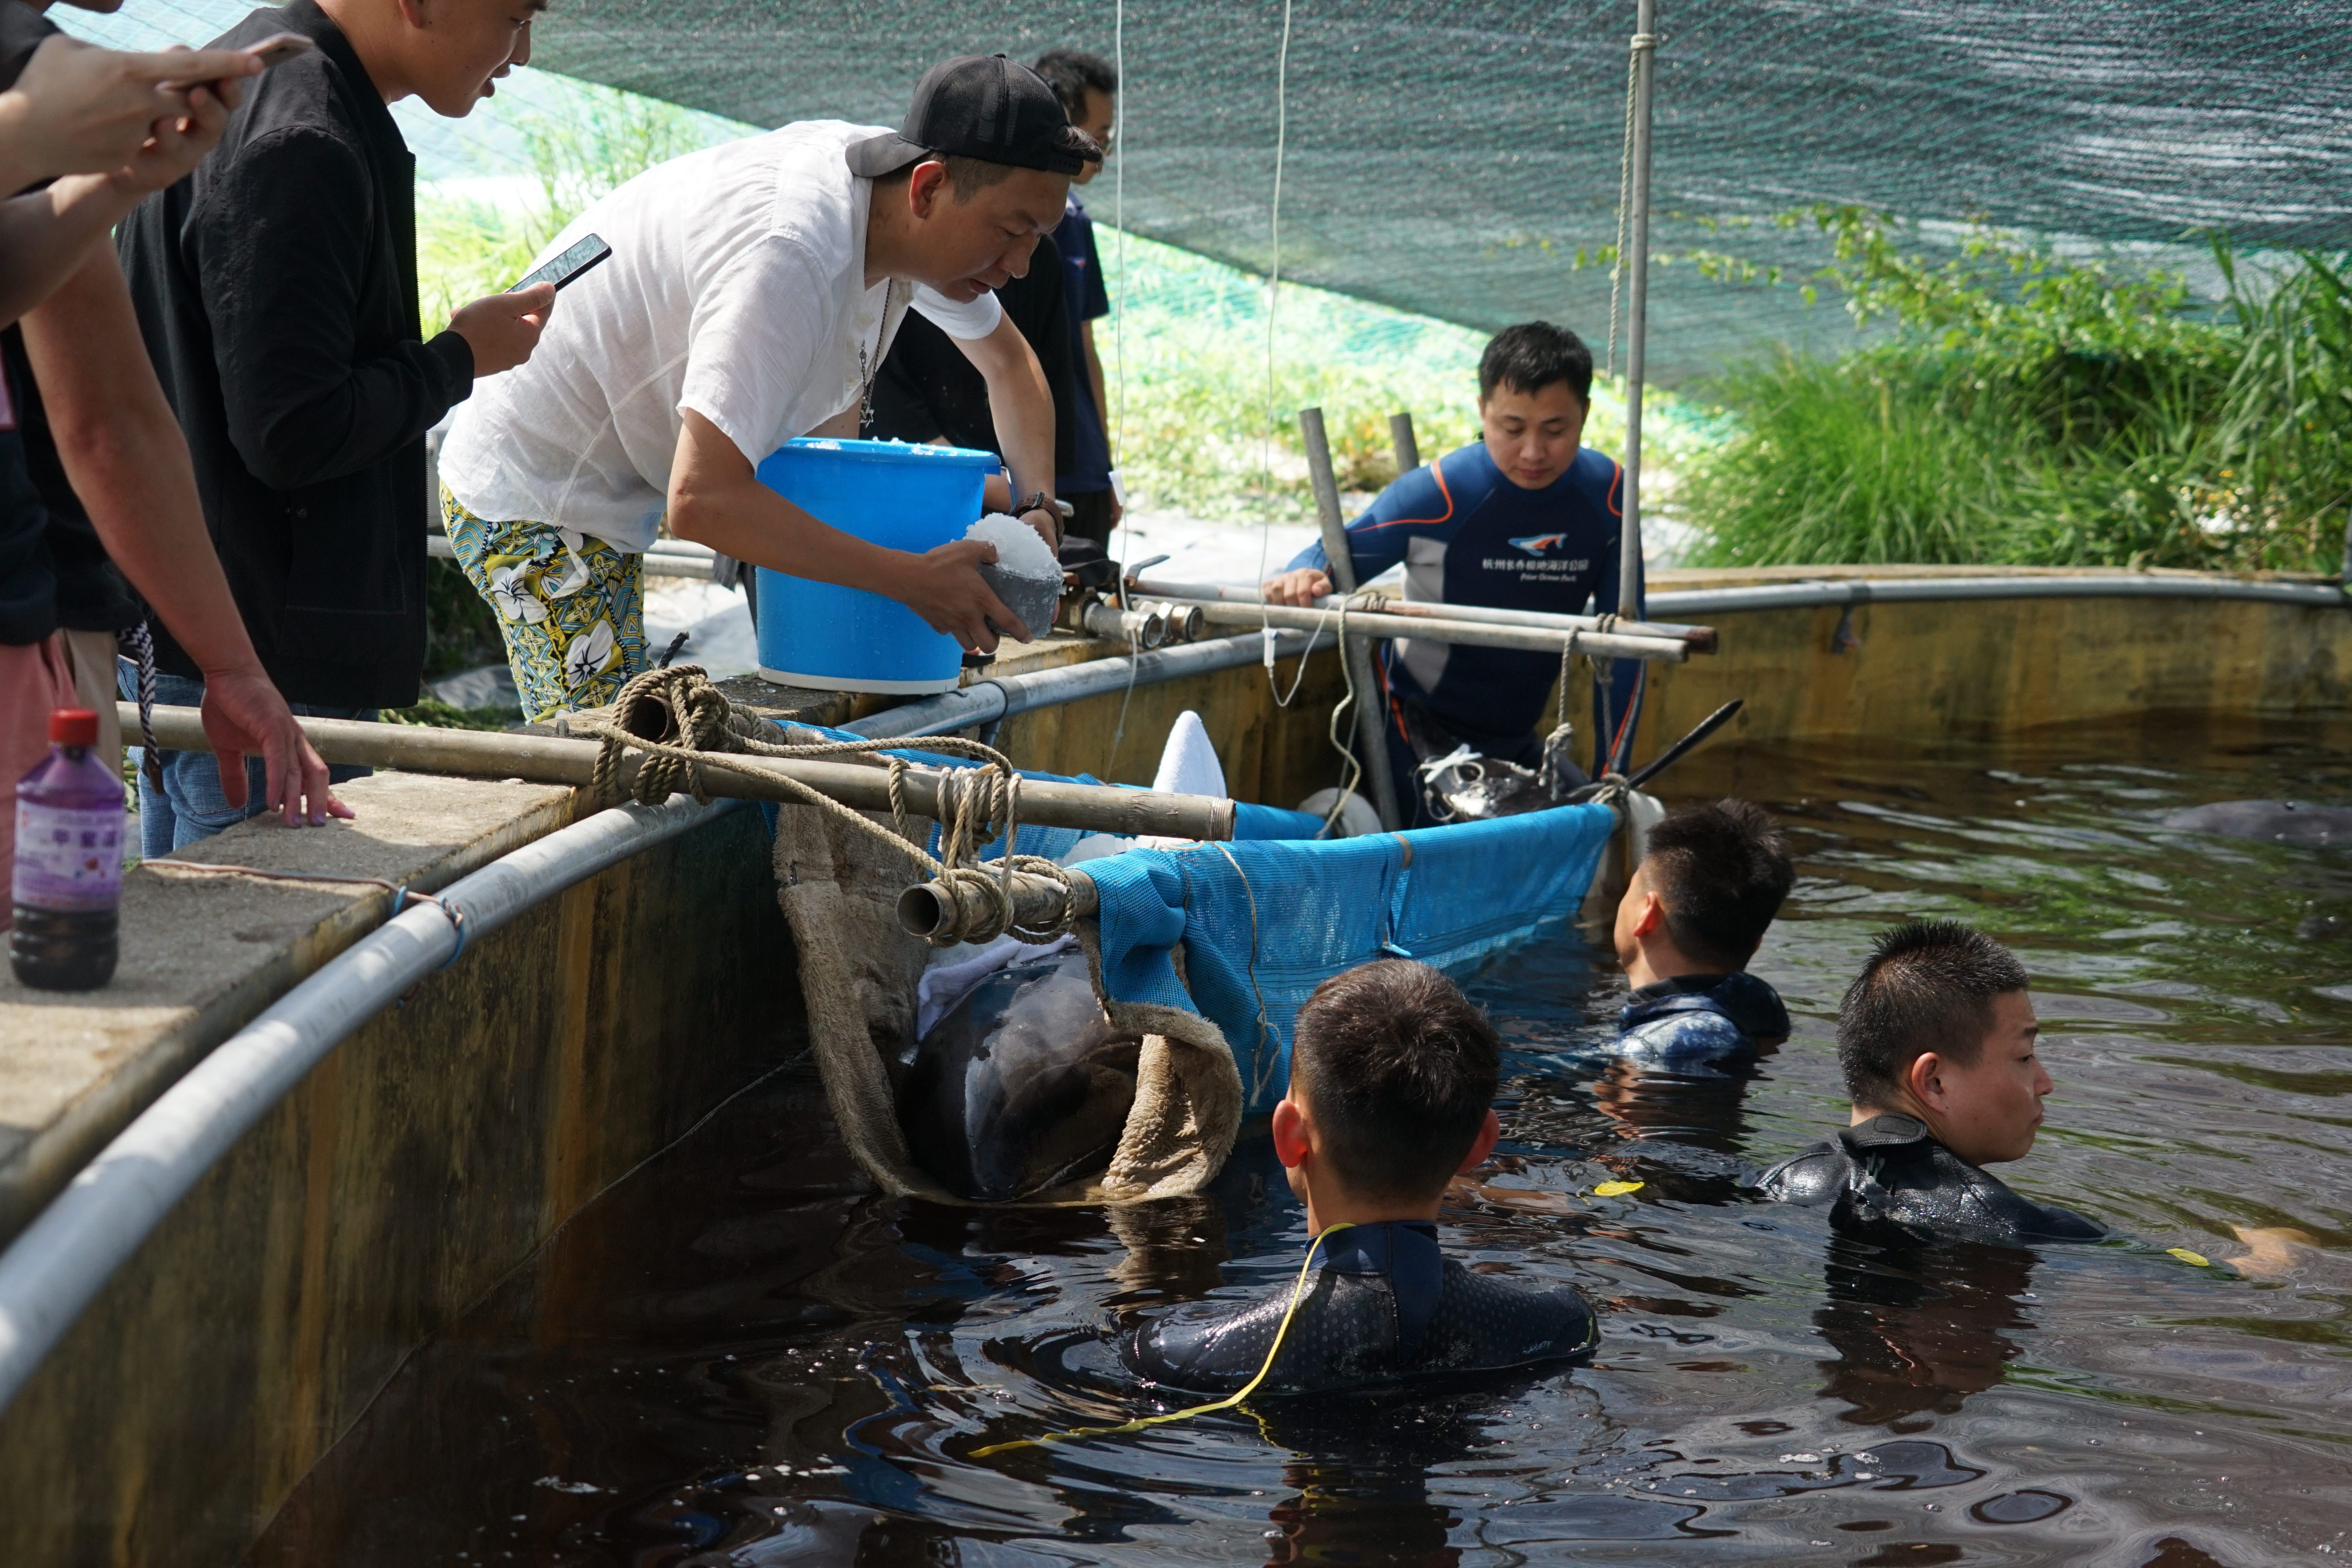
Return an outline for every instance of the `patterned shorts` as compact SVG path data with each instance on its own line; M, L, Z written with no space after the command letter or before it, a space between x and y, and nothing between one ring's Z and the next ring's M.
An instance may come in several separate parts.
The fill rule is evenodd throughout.
M488 522L467 511L445 488L440 498L446 527L456 559L473 585L496 610L526 720L541 723L558 713L609 704L628 679L648 667L643 622L643 556L621 552L598 539L537 521Z

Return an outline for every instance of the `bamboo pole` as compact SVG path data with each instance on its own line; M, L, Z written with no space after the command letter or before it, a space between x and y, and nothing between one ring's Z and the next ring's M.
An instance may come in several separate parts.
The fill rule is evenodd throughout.
M1602 623L1594 616L1448 604L1433 604L1388 598L1372 606L1369 613L1486 625L1522 626L1565 631L1594 632ZM1261 590L1234 585L1180 583L1139 576L1129 579L1133 593L1163 596L1177 601L1255 605L1265 603ZM1694 654L1717 652L1718 637L1713 626L1629 620L1622 621L1612 629L1618 636L1682 640ZM1316 600L1307 609L1335 611L1348 602L1346 595L1330 595Z
M1687 658L1691 645L1680 639L1469 622L1434 616L1400 615L1351 609L1347 616L1347 636L1410 638L1461 645L1559 654L1572 639L1578 650L1593 656L1680 663ZM1195 604L1211 624L1314 630L1336 626L1339 600L1328 610L1208 601L1175 601L1181 604Z
M1368 637L1352 635L1344 639L1343 652L1353 690L1362 759L1374 805L1384 828L1392 832L1404 826L1390 765L1382 702L1374 678ZM1320 531L1330 578L1342 594L1353 594L1358 587L1320 407L1301 409L1299 419L1318 508ZM1252 624L1270 624L1274 609L1261 608Z
M589 784L602 742L550 736L452 730L376 722L304 718L296 721L321 757L329 763L390 767L404 771L581 786ZM1119 835L1149 835L1226 841L1233 837L1234 802L1212 797L1024 779L1021 789L1020 819L1024 824ZM702 768L703 788L710 795L791 804L800 801L782 781L791 778L859 810L889 810L888 767L882 760L767 758L738 753L713 753L730 765ZM157 706L152 713L158 743L168 750L210 751L197 709ZM916 765L904 774L904 797L910 812L938 820L941 769ZM644 752L631 752L616 770L616 781L624 790L632 787ZM139 733L136 704L119 704L125 734Z
M910 886L902 893L896 909L900 926L910 934L935 941L965 940L967 933L984 928L995 916L994 898L962 884L936 881ZM1083 870L1072 868L1065 873L1068 879L1067 893L1059 880L1018 871L1012 878L1013 924L1034 930L1058 922L1066 910L1070 918L1086 918L1098 913L1099 891ZM985 864L978 869L992 875Z

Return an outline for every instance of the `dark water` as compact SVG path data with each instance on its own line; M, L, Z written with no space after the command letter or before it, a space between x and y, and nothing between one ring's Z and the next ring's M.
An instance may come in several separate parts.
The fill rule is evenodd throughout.
M1604 1342L1591 1371L1396 1398L1266 1405L1113 1439L972 1458L982 1444L1147 1409L1108 1373L1097 1330L1129 1313L1225 1285L1287 1282L1305 1237L1262 1135L1244 1142L1212 1197L1135 1210L969 1214L870 1197L839 1148L810 1082L767 1083L581 1217L457 1330L423 1351L289 1504L254 1560L343 1565L1522 1562L2257 1564L2352 1554L2351 1168L2352 859L2168 834L2158 818L2188 803L2260 795L2352 802L2352 733L2197 738L2193 763L2081 736L2035 755L1720 755L1684 788L1738 786L1784 814L1804 878L1755 967L1787 996L1800 1033L1745 1079L1645 1078L1581 1061L1623 985L1612 963L1573 936L1496 960L1473 982L1512 1040L1505 1153L1484 1197L1447 1215L1449 1246L1486 1268L1573 1282L1600 1308ZM2032 973L2056 1093L2036 1153L2003 1174L2141 1238L2142 1246L1896 1257L1836 1241L1817 1217L1742 1201L1734 1178L1843 1122L1828 1023L1873 930L1898 916L1934 913L1976 921L2018 947ZM2260 1279L2165 1255L2243 1256L2236 1226L2294 1227L2310 1236ZM1578 1197L1612 1178L1646 1184L1629 1198Z

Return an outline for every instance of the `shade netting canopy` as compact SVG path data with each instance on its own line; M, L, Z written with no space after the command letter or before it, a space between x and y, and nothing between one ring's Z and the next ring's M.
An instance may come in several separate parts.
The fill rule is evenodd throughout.
M895 124L922 68L952 53L1001 50L1024 60L1057 43L1124 55L1119 193L1108 172L1086 195L1097 217L1264 273L1274 262L1276 133L1284 142L1280 240L1282 276L1486 330L1540 314L1575 325L1599 344L1609 317L1610 277L1594 254L1615 238L1633 0L1292 0L1286 70L1282 3L1129 4L1115 5L893 0L818 7L797 0L557 0L540 28L535 65L762 125L834 115ZM1937 226L1985 220L2095 245L2182 246L2202 229L2227 229L2242 247L2352 246L2352 0L2254 5L2210 0L1660 0L1650 366L1659 381L1685 379L1773 339L1834 348L1853 332L1832 301L1807 310L1792 288L1719 282L1683 258L1701 248L1804 273L1823 259L1819 234L1772 226L1770 216L1817 203L1859 204Z

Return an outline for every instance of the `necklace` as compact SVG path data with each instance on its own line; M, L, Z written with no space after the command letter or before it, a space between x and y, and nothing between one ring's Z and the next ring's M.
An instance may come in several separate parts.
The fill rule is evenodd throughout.
M859 348L860 393L859 401L860 415L859 434L861 437L874 421L872 395L875 378L878 372L892 300L895 279L886 279L885 295L875 343L870 356L862 342Z

